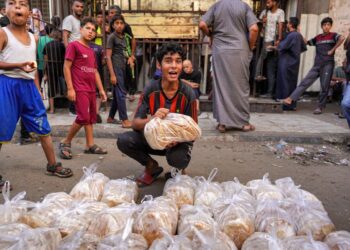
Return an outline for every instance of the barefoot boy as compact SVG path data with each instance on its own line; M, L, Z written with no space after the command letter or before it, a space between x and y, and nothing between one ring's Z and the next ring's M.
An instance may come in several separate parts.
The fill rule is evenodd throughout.
M0 30L0 98L1 102L0 107L0 148L3 143L11 140L19 118L21 117L25 127L30 132L36 133L40 138L43 149L48 162L47 167L47 174L54 175L60 177L69 177L74 174L70 169L62 167L61 163L56 161L50 134L51 130L47 118L46 111L41 96L36 69L36 43L33 35L27 32L26 25L30 11L29 10L29 0L6 0L6 12L11 24Z
M81 21L81 26L80 30L81 36L79 40L69 43L66 50L64 66L64 73L68 91L68 99L73 102L75 102L77 117L70 129L67 136L60 144L60 156L64 159L72 159L71 142L74 137L79 130L84 126L86 139L86 147L83 153L92 154L106 154L107 151L94 143L93 132L93 124L96 123L96 85L98 89L103 103L107 99L97 68L94 51L89 47L89 43L95 38L96 24L92 18L86 18Z

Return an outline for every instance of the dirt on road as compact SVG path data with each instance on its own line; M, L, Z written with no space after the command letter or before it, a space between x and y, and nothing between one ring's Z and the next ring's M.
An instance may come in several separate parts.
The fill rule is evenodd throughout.
M192 160L187 173L192 176L207 176L214 167L220 169L215 179L220 182L231 180L236 176L243 183L253 179L261 178L265 173L269 173L272 180L289 176L304 189L313 193L321 200L338 230L350 230L350 166L338 164L345 159L350 160L350 155L347 149L330 145L288 145L292 148L299 146L309 151L317 152L322 149L330 154L328 158L317 158L317 154L303 162L297 157L284 156L273 153L266 143L248 142L206 142L202 141L195 144L192 154ZM26 199L39 202L47 193L63 191L69 192L82 176L82 167L87 166L95 162L99 162L99 171L113 179L140 174L143 168L138 163L121 154L116 147L114 139L96 139L98 144L107 148L109 152L101 160L99 156L83 154L84 140L80 138L73 141L73 148L74 160L62 160L65 167L71 167L76 174L70 179L62 179L45 175L45 168L46 162L40 145L36 144L21 146L17 144L5 144L0 153L0 174L11 181L14 188L12 196L24 189L27 193ZM162 177L150 187L142 188L141 197L146 194L161 195L165 181ZM164 158L156 157L160 164L169 170ZM323 159L332 159L330 162ZM57 147L58 140L54 143Z

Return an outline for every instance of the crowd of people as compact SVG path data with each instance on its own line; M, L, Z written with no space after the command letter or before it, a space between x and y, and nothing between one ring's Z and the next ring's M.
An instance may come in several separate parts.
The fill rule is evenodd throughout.
M136 179L139 185L150 185L164 171L150 155L165 155L169 165L184 172L190 162L193 142L172 143L164 150L153 150L148 144L143 134L144 126L154 117L164 119L168 113L174 112L187 115L198 121L201 74L185 56L182 46L173 42L166 43L159 48L155 57L157 70L154 76L143 90L136 110L132 119L128 117L126 100L135 101L136 81L135 71L139 70L137 46L131 27L126 22L118 5L111 6L106 14L109 25L105 25L102 11L94 18L83 16L84 1L74 0L72 4L72 14L61 20L57 17L53 17L50 24L43 23L41 10L35 8L30 10L28 0L5 0L6 11L1 10L0 49L0 121L0 149L4 142L11 141L17 122L21 119L23 141L32 141L31 133L38 135L47 159L46 174L65 178L73 175L73 171L56 160L47 113L55 113L54 98L58 95L67 97L70 102L69 111L77 116L66 135L59 143L59 154L62 159L71 160L74 155L71 150L72 140L82 127L85 131L86 142L84 154L107 154L107 150L94 142L93 124L103 122L100 113L101 104L107 100L105 82L110 82L113 98L106 123L120 124L122 128L133 128L119 136L117 143L119 150L144 166L146 171ZM321 25L323 32L307 42L299 32L299 19L292 16L287 23L287 35L283 31L285 20L284 11L278 8L278 0L267 0L266 8L258 19L248 5L240 0L221 0L213 5L202 18L198 27L210 40L212 52L213 102L213 114L218 123L217 130L222 133L232 129L248 132L256 130L250 122L249 101L251 75L258 81L267 80L266 97L281 100L286 110L295 110L297 99L320 77L321 87L319 103L313 114L321 114L326 106L335 63L334 54L344 41L348 59L344 64L345 82L350 80L350 39L331 31L333 20L329 17L322 20ZM316 47L316 56L314 66L298 86L297 82L301 53L307 50L307 45ZM350 125L350 88L344 84L343 113ZM49 110L45 108L42 99L42 81L48 81ZM253 56L257 64L251 68ZM109 34L104 41L104 33ZM114 118L118 111L119 119ZM266 69L266 78L264 74L264 64ZM333 78L337 83L340 78ZM102 45L106 46L105 52Z

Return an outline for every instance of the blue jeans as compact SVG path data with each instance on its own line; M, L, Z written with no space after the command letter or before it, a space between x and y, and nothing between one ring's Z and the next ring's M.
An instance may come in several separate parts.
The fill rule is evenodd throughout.
M127 92L125 86L125 70L118 68L114 68L115 73L117 78L117 83L113 88L113 100L111 104L111 107L109 115L110 118L114 119L116 113L118 110L119 116L120 121L128 120L126 104L126 98Z
M350 86L349 81L346 87L346 88L346 89L344 93L343 99L341 104L344 116L345 116L348 123L350 129Z

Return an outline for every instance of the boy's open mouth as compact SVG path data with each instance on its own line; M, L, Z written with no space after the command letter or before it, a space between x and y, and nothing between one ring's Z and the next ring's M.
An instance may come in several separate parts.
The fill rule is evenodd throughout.
M15 15L18 17L22 17L24 15L21 13L16 13Z
M175 71L169 71L169 75L176 76L177 76L177 72Z

